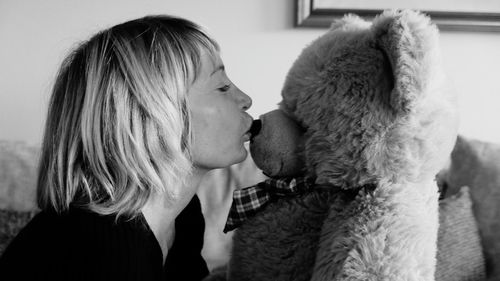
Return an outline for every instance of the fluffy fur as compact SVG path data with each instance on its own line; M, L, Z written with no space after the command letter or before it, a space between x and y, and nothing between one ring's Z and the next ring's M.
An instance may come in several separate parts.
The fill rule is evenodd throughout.
M335 22L329 31L306 47L289 72L283 89L280 110L303 129L300 151L295 151L304 162L303 172L316 179L317 189L313 192L296 198L284 198L275 202L238 230L234 237L232 256L229 264L228 279L234 280L434 280L438 215L438 191L434 178L451 151L456 137L456 114L452 95L446 89L438 51L438 31L428 18L416 11L385 11L370 23L352 15ZM271 137L265 136L254 140L251 146L268 147ZM251 154L262 162L279 162L284 160ZM375 184L374 188L361 187L367 184Z

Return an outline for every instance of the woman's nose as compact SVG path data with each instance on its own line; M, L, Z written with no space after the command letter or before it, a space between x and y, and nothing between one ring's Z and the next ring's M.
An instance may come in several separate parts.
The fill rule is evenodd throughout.
M237 93L238 103L242 108L245 111L249 109L251 107L252 103L252 99L238 88Z

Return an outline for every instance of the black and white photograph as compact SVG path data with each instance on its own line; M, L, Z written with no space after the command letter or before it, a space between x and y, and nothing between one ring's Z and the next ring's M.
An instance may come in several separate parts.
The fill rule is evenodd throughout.
M167 0L0 0L0 280L168 281L320 281L327 280L420 281L500 281L500 1L494 0Z

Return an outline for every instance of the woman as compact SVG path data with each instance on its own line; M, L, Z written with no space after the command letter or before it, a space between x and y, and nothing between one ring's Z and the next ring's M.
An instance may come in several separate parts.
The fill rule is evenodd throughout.
M121 24L99 33L76 49L63 63L55 83L49 107L41 156L37 189L38 205L42 210L20 233L9 246L0 261L0 277L13 276L17 280L199 280L209 273L200 252L203 244L204 223L199 201L195 194L202 178L207 171L240 162L246 158L244 142L249 140L252 118L245 112L251 105L251 99L237 88L227 77L219 53L219 46L198 25L183 19L165 16L150 16Z

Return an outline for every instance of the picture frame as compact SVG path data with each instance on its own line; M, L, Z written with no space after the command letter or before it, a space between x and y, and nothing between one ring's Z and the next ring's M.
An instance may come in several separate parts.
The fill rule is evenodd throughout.
M430 16L437 25L440 30L490 32L500 32L500 0L464 0L460 1L452 0L423 0L419 1L397 0L296 0L296 21L295 23L297 27L307 27L324 28L329 27L333 20L349 13L356 14L364 18L369 20L386 9L401 8L417 9Z

